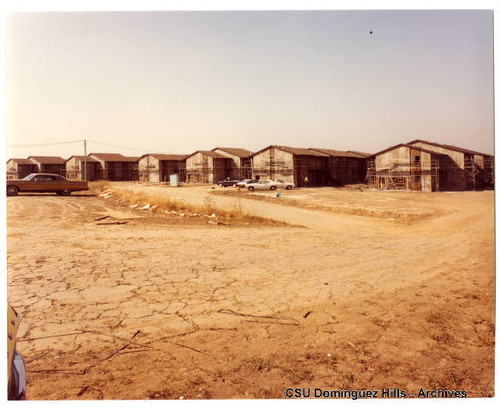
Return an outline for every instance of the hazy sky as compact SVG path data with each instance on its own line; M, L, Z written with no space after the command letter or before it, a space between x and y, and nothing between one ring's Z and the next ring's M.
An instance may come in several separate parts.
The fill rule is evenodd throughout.
M7 19L7 157L24 157L35 154L68 156L82 153L84 147L79 143L41 147L16 147L12 145L54 143L86 139L107 144L88 143L88 152L120 152L126 155L139 155L146 152L187 153L219 146L241 147L256 151L270 144L376 152L389 146L419 138L493 153L493 11L375 11L213 12L47 13L10 14ZM130 150L110 145L137 148Z

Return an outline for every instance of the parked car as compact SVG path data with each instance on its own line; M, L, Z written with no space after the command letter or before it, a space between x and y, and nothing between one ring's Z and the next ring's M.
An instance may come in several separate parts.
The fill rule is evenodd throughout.
M88 181L71 181L57 174L39 173L33 173L22 179L15 179L7 180L7 196L14 196L21 192L54 192L58 195L69 195L75 191L89 190Z
M239 187L242 188L246 188L248 185L249 184L257 182L256 180L250 179L244 179L236 184L238 188Z
M288 183L281 181L275 181L262 179L257 182L248 184L247 185L248 190L252 192L255 190L269 190L284 189L289 190L294 187L294 183Z
M236 187L239 181L235 180L231 180L230 178L226 178L225 180L219 181L216 183L221 187L230 187L228 186Z
M285 182L281 180L274 181L276 184L278 188L283 189L290 190L294 188L295 188L295 184L290 182Z
M25 363L23 358L16 349L16 338L20 320L16 311L9 305L7 317L8 321L7 326L7 349L8 371L8 400L26 400L26 374Z

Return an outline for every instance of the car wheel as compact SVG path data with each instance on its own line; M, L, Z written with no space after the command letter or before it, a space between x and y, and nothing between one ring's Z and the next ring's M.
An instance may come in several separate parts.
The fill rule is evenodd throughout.
M286 188L286 190L291 190L292 188L292 186L291 185L287 185Z
M248 189L251 193L252 192L256 189L253 187L248 187Z
M16 186L10 186L8 187L7 188L7 196L16 196L18 194L19 190Z
M272 186L271 185L270 190L275 190L278 188L276 186Z
M61 190L60 193L60 194L64 196L68 196L71 195L71 190L67 189L63 189L65 190Z

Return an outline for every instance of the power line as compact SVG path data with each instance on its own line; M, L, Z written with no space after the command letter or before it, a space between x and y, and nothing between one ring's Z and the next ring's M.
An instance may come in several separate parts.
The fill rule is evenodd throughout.
M76 143L80 143L84 142L83 138L82 140L77 140L61 142L50 143L34 144L8 144L7 147L10 148L25 148L34 147L53 146L71 144ZM114 144L110 144L98 141L92 140L87 140L87 142L91 142L95 144L98 144L111 147L124 149L143 152L145 152L148 150L136 148L118 145ZM150 151L153 152L158 152L156 151Z
M48 146L63 145L75 143L80 143L84 141L82 140L74 140L72 141L60 142L54 143L34 144L8 144L7 147L11 148L30 147L37 147Z

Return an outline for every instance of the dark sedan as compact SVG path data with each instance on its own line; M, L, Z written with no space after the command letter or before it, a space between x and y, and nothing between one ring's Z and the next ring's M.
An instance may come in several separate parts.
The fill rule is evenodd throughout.
M88 182L84 181L71 181L57 174L39 173L35 173L29 175L22 179L15 179L7 180L7 196L14 196L21 192L54 192L58 195L69 195L74 191L89 190Z
M228 178L227 179L220 181L217 182L217 185L221 187L236 187L238 182L240 181L236 180L232 180Z

